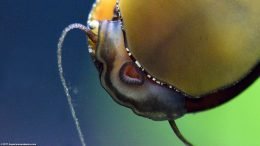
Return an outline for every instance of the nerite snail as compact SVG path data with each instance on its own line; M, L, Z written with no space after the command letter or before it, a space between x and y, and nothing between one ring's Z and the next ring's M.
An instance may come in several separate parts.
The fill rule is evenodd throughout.
M168 120L174 131L181 140L187 145L191 145L180 133L173 121L187 113L193 113L209 109L215 107L228 101L240 93L259 77L260 70L259 60L260 54L258 37L260 33L259 27L260 21L257 16L260 14L260 10L257 6L247 2L241 1L234 3L221 0L217 2L209 1L205 2L201 0L195 1L161 0L154 1L138 0L125 0L120 2L120 6L116 0L101 0L94 4L89 16L88 23L88 28L79 24L72 25L65 30L60 40L58 51L59 66L62 80L64 80L62 73L61 58L61 48L64 37L69 30L75 28L79 28L85 31L89 39L89 51L98 70L99 70L101 83L105 89L113 98L117 102L122 105L130 108L138 115L155 120ZM69 94L65 82L66 81L62 81L68 96ZM252 10L245 12L242 6ZM74 110L72 104L70 104L72 111Z

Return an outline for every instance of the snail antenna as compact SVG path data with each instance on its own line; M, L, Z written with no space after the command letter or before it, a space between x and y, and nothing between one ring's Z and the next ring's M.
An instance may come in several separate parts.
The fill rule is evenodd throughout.
M185 139L185 138L181 133L178 128L175 121L173 120L169 120L169 123L172 129L178 138L187 146L193 146L189 141Z
M90 29L83 25L78 23L74 23L66 27L63 31L59 39L59 41L57 47L57 58L59 74L61 81L63 87L66 95L70 110L78 133L82 146L86 146L86 145L82 131L76 113L72 102L72 98L69 92L69 88L68 87L63 73L62 58L62 49L64 40L68 32L72 30L73 29L79 29L85 32L89 38L91 40L95 43L97 41L97 37Z

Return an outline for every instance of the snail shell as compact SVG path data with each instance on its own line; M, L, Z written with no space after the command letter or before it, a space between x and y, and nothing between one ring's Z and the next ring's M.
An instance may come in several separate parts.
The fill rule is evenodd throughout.
M249 74L252 69L259 64L260 58L260 1L256 0L217 0L197 0L193 1L181 0L158 0L154 1L146 0L122 0L120 3L121 13L123 17L126 34L129 48L133 55L150 74L160 80L172 85L190 95L199 97L209 93L216 92L220 89L233 84Z
M89 51L100 74L101 83L103 87L117 103L130 108L138 115L155 120L168 120L173 130L185 145L192 145L182 135L173 121L187 113L192 113L213 108L228 101L237 95L257 79L259 78L260 72L260 20L258 17L260 13L260 3L256 0L249 1L243 0L197 0L193 1L181 0L158 0L154 1L142 0L122 0L119 7L117 0L97 0L92 9L89 16L88 23L91 33L87 34L89 38Z
M238 1L234 2L221 0L216 2L210 1L164 1L160 0L156 1L147 1L125 0L120 2L121 13L115 10L116 0L100 0L94 4L89 16L88 23L89 26L97 37L97 42L89 41L89 51L100 73L100 78L102 85L113 98L118 103L132 109L136 114L156 120L167 120L176 119L187 113L202 111L208 109L215 107L229 100L237 95L259 77L260 71L259 59L260 55L259 47L260 43L259 39L260 33L259 25L260 21L257 16L260 11L257 7L246 2Z

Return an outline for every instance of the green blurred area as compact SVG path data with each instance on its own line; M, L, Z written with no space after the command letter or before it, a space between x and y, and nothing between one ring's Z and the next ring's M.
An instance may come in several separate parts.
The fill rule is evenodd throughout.
M200 146L256 146L260 145L260 141L259 137L260 133L260 105L259 107L260 99L260 80L258 79L254 84L241 94L231 101L215 109L201 113L186 116L178 121L178 123L183 132L190 141L192 141L195 145Z
M119 105L105 92L103 88L99 88L89 85L98 82L92 79L92 80L85 81L83 86L89 86L89 88L84 95L89 96L83 102L85 106L84 110L80 112L80 120L82 124L87 143L96 146L184 146L180 140L173 133L167 121L159 122L144 118L136 115L129 109ZM238 96L229 102L214 109L199 113L193 114L189 114L177 120L177 124L185 137L196 146L256 146L260 145L260 139L258 138L260 134L260 80L258 79L251 86ZM91 109L85 105L92 105Z

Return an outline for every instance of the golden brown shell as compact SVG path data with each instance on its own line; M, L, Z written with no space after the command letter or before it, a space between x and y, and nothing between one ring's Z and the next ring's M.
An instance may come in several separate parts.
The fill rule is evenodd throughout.
M247 75L254 66L259 63L260 57L260 1L256 0L246 1L248 0L197 0L193 1L179 0L158 0L154 1L148 0L120 0L120 6L129 47L134 56L150 74L161 80L173 85L183 91L191 95L196 96L202 95L235 83L243 77Z

